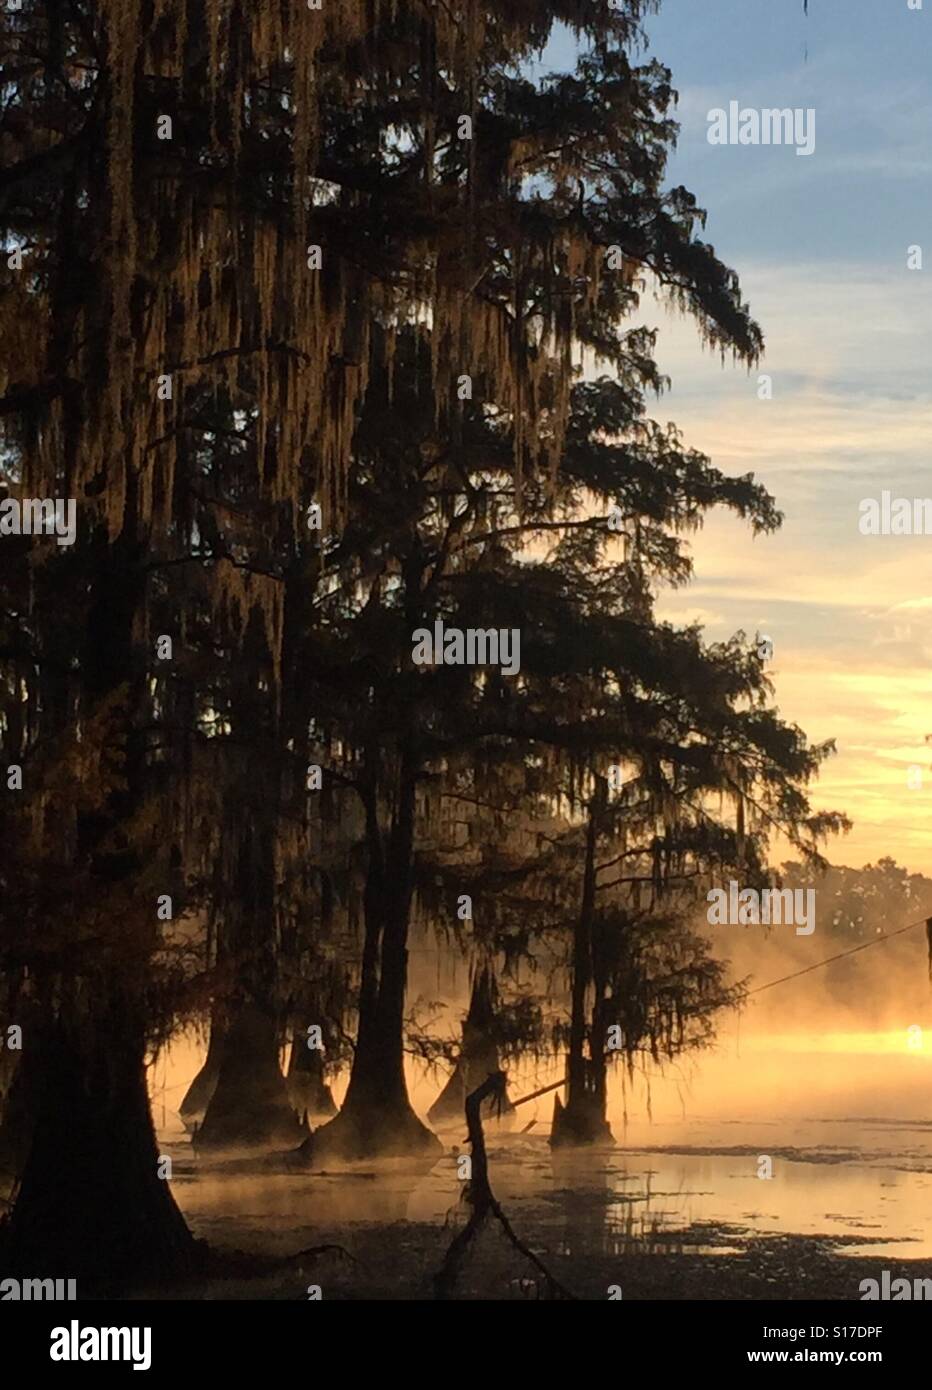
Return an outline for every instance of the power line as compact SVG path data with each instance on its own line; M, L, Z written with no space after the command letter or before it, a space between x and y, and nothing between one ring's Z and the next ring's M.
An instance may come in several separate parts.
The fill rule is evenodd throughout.
M895 931L881 935L847 950L836 954L790 974L772 981L748 991L748 997L816 970L826 965L891 939L913 929L917 926L925 924L929 930L930 944L930 956L932 956L932 918L918 919Z
M932 917L917 919L894 931L876 937L847 950L836 954L790 974L768 982L749 991L747 997L754 995L812 972L826 965L892 939L921 925L926 925L929 939L930 963L930 973L932 973ZM556 1089L568 1083L569 1078L565 1077L560 1080L537 1090L514 1101L512 1105L516 1107Z

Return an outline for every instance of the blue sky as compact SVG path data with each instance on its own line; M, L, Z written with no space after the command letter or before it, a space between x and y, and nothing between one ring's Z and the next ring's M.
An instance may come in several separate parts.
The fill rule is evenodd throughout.
M777 705L815 741L834 736L840 749L813 791L816 804L847 810L856 822L852 835L828 847L835 861L860 864L887 854L932 874L932 748L923 741L932 730L932 537L863 537L858 530L859 502L888 488L896 496L932 496L932 0L912 11L904 0L811 0L807 19L798 0L667 0L648 22L649 52L671 68L681 131L668 182L687 186L709 213L705 237L741 278L743 292L765 333L766 353L759 370L773 378L773 400L758 399L758 378L704 351L694 328L648 293L641 316L660 330L658 361L674 385L653 407L655 418L677 421L687 441L729 472L754 472L775 496L787 519L776 537L753 539L739 521L715 514L692 544L697 574L689 589L665 597L660 611L677 620L701 619L711 639L742 629L767 633L774 642L773 676ZM786 146L716 146L707 141L709 110L736 100L743 107L814 108L817 146L809 158ZM548 65L570 66L573 42L564 34L547 50ZM914 763L924 768L923 787L909 791L906 770ZM922 247L924 270L907 269L907 247Z
M914 241L932 222L932 2L921 12L908 11L905 0L812 0L808 19L797 0L664 0L660 13L648 22L651 51L671 68L680 96L681 139L670 169L672 182L686 182L710 211L709 236L727 261L751 256L775 263L852 259L897 260L906 228L915 228ZM801 158L781 147L714 147L706 142L708 108L726 105L731 98L746 105L815 108L818 147L813 158Z

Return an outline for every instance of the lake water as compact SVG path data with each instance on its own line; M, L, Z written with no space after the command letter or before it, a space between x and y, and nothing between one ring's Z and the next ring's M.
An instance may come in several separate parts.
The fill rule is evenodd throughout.
M521 1107L511 1133L487 1126L491 1184L517 1232L538 1250L585 1264L627 1256L733 1256L759 1237L818 1237L830 1242L838 1258L932 1259L932 1056L902 1029L884 1033L770 1034L728 1038L715 1051L651 1079L649 1096L644 1080L613 1081L610 1115L618 1147L598 1154L552 1155L548 1142L552 1094ZM156 1118L163 1123L163 1149L174 1156L176 1197L196 1232L223 1246L281 1254L312 1244L324 1233L349 1248L368 1231L392 1229L395 1249L410 1224L413 1252L436 1231L430 1251L441 1250L463 1218L456 1155L463 1146L463 1127L440 1133L447 1152L428 1169L401 1162L364 1164L315 1172L284 1172L247 1164L230 1169L195 1161L165 1092L155 1086ZM438 1079L411 1072L413 1102L423 1114L439 1088ZM511 1095L522 1095L559 1074L553 1069L513 1077ZM767 1158L774 1176L758 1177Z

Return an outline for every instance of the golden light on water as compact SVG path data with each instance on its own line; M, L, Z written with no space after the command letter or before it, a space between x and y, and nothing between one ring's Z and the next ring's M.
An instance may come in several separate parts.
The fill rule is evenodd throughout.
M748 1052L774 1052L800 1054L829 1054L840 1053L870 1055L900 1055L907 1054L932 1058L932 1027L924 1028L917 1024L909 1027L885 1031L820 1032L752 1035L745 1045Z

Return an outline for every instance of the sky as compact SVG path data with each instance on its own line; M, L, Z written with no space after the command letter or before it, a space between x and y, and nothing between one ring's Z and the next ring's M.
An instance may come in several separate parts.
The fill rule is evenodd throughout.
M696 571L691 586L663 597L658 611L672 621L701 621L711 641L740 629L772 638L775 701L783 717L803 728L812 743L835 738L838 750L811 789L814 807L847 811L853 831L827 843L828 858L857 867L889 854L910 869L932 874L932 684L932 535L862 535L859 504L888 490L892 497L932 497L932 0L912 11L905 0L810 0L808 18L798 0L666 0L648 23L648 52L672 70L680 133L667 182L687 186L709 214L704 237L739 275L743 294L765 335L765 359L749 373L703 348L695 326L647 295L641 317L659 330L657 358L673 387L650 407L657 420L677 422L687 445L703 450L722 471L754 474L774 496L786 520L775 536L754 538L741 520L716 511L690 544ZM735 100L741 108L788 107L815 111L815 149L806 157L787 145L710 144L708 113ZM552 43L545 60L559 68L571 64L572 43L565 34ZM772 399L759 399L759 374L772 377ZM924 269L908 267L909 247L921 247Z

